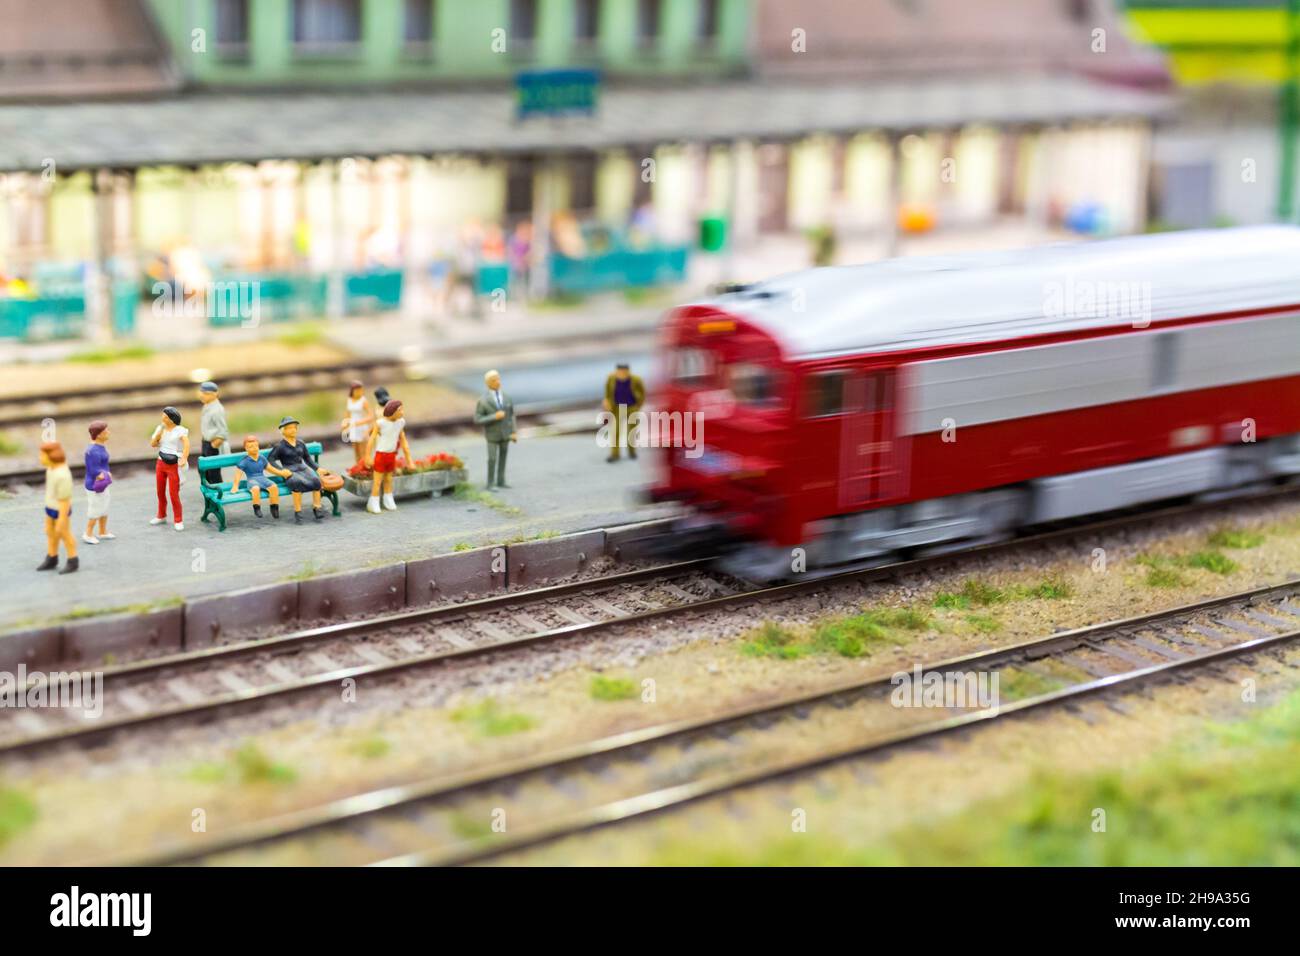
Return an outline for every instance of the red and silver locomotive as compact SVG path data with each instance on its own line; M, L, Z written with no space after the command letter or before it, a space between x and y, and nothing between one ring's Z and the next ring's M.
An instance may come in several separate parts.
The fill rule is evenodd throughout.
M1175 497L1207 495L1300 475L1300 228L1261 227L1157 235L954 257L918 258L799 272L673 310L663 328L660 410L700 417L700 445L669 449L651 499L684 501L692 511L675 540L693 531L734 544L732 563L753 576L780 577L791 572L793 548L802 548L808 567L887 560L1004 538L1027 526Z

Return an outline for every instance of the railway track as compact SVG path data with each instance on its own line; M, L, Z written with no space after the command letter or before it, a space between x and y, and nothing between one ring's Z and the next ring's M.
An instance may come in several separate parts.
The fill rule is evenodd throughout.
M197 383L186 379L167 382L129 384L62 392L53 396L44 393L0 397L0 428L38 426L47 418L77 415L110 418L116 415L157 410L168 404L193 403ZM357 359L325 366L246 373L225 373L220 376L224 400L228 402L250 401L322 390L343 390L352 379L406 378L406 365L398 359Z
M588 631L737 591L739 584L725 575L707 572L705 559L642 569L458 603L301 630L278 636L177 654L102 669L104 714L93 722L85 722L76 710L13 711L13 719L0 720L0 756L69 742L91 744L119 732L180 718L208 716L337 685L343 680L390 676L413 668L428 667Z
M1300 641L1300 579L1158 612L1078 629L923 665L921 673L942 675L999 674L1001 685L1032 682L1035 692L987 707L899 707L890 702L896 682L881 674L704 717L659 724L508 763L366 793L114 863L149 864L461 864L476 863L857 757L889 750L1038 709L1066 705L1105 692L1135 688L1247 657L1291 649ZM503 832L493 832L490 822L505 822Z
M488 598L312 628L264 639L192 651L103 669L105 714L93 722L81 721L72 710L13 710L11 719L0 720L0 757L63 745L93 745L120 733L172 722L220 717L313 693L335 693L342 680L382 679L495 653L515 651L574 638L594 636L621 627L658 624L687 614L735 610L750 604L783 600L839 584L896 578L970 556L991 554L1205 510L1220 503L1196 503L1065 527L1023 538L876 567L847 570L771 587L749 587L735 579L707 570L708 559L665 565ZM1286 489L1254 497L1269 498L1296 492Z

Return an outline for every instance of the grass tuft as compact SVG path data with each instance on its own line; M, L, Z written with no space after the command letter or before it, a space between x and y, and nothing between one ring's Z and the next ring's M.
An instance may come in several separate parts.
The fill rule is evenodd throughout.
M505 736L526 731L536 726L536 719L523 713L505 711L495 699L487 698L479 702L459 708L452 713L452 720L467 725L480 736L489 737Z
M1005 602L1009 596L1006 591L978 578L969 578L964 581L960 590L953 592L941 592L934 598L933 607L941 609L954 609L967 610L975 606L984 607Z
M249 743L240 748L235 755L235 764L243 783L288 783L296 779L297 774L290 766L272 761L256 744Z
M590 696L595 700L606 701L613 701L633 699L637 697L637 684L630 678L613 677L597 674L592 677L589 687Z
M36 806L25 794L10 788L0 787L0 847L19 833L31 826L37 820L38 814Z
M1243 550L1258 547L1264 540L1265 536L1261 533L1238 528L1220 528L1211 533L1207 540L1208 544L1216 548L1226 548Z

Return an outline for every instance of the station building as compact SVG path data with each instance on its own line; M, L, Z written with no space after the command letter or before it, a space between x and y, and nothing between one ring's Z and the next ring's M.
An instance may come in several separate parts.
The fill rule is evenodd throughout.
M1012 215L1056 223L1089 206L1096 230L1127 233L1145 227L1151 129L1170 107L1163 61L1131 41L1106 0L991 0L976 6L957 0L475 0L12 0L21 27L0 38L0 274L40 277L81 262L93 277L132 276L153 253L183 244L230 273L317 272L385 267L416 272L453 255L466 223L544 222L558 211L621 229L642 209L664 242L692 243L703 217L722 218L736 246L827 225L843 235L897 231L901 207L921 208L934 229L965 227ZM519 118L515 82L520 73L568 68L599 71L596 107L590 114Z

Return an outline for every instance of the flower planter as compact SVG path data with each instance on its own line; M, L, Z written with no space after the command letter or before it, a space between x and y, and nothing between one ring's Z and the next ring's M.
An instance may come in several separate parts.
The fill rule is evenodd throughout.
M456 485L468 480L468 473L465 468L432 470L402 475L393 475L393 492L395 499L424 494L436 495L450 493ZM344 488L353 495L360 497L369 497L373 482L371 478L358 478L348 475L344 475Z

